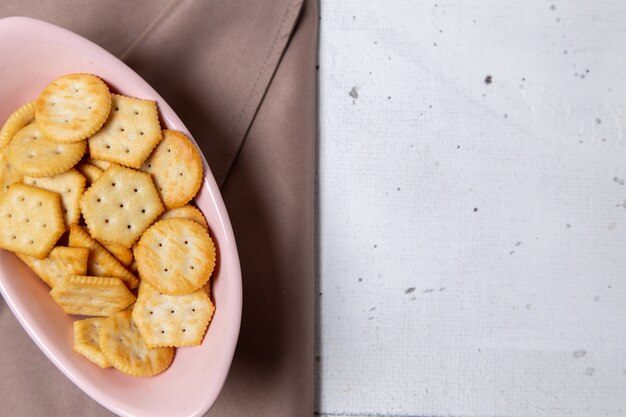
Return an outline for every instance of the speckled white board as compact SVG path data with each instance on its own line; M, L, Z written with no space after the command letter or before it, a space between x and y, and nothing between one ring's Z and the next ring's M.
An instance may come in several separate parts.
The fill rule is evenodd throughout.
M436 1L323 0L320 38L319 309L317 359L318 415L329 416L589 417L626 416L626 114L626 1Z

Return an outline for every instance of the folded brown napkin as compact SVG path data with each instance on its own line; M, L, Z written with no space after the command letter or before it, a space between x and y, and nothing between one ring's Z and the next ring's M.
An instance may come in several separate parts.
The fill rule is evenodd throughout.
M314 276L314 188L316 137L316 93L317 1L291 0L258 1L240 0L195 0L85 1L41 2L37 0L8 0L0 3L0 17L20 15L33 17L65 27L93 41L119 57L147 80L171 105L199 143L222 191L236 236L242 267L244 294L244 306L241 335L228 380L209 416L304 416L313 414ZM107 416L112 414L85 395L48 361L26 334L0 298L0 416Z

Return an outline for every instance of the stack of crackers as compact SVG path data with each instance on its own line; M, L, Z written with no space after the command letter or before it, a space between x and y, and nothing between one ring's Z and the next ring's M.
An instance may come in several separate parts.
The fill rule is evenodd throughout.
M92 317L74 321L74 350L102 368L112 367L132 376L151 376L164 371L172 363L175 347L200 345L215 309L209 295L209 279L216 264L216 250L203 214L190 203L200 188L203 176L201 157L195 145L181 132L161 129L156 102L112 94L104 81L92 74L69 74L56 79L46 86L35 101L23 105L10 116L0 131L0 248L12 251L51 288L51 296L67 314Z

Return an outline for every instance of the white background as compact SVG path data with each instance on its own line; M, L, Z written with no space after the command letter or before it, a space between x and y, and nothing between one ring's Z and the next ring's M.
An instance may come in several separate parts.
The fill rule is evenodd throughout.
M319 302L316 412L323 416L517 416L626 416L626 144L625 140L626 66L626 2L621 0L533 1L474 0L435 1L322 0L320 50Z

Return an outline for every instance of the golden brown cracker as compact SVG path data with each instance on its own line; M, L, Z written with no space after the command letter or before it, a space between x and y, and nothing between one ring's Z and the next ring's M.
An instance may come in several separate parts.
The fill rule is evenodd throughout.
M87 74L68 74L56 79L46 86L37 99L35 111L37 123L41 128L42 132L53 141L64 143L77 142L85 139L99 130L108 117L111 106L111 96L105 83L95 75Z
M107 170L110 166L111 162L96 159L92 158L87 158L85 162L86 162L97 167L103 171Z
M175 208L183 206L191 200L197 193L202 183L203 173L201 156L195 145L181 132L170 130L163 130L163 139L142 166L141 170L150 173L153 177L157 189L166 208Z
M128 267L132 262L133 258L133 254L131 249L125 247L117 244L104 242L99 242L104 248L120 262L123 266Z
M82 213L91 234L97 240L114 243L130 248L139 237L164 210L163 206L149 174L113 164L84 194L80 203Z
M103 127L88 140L90 154L92 158L113 162L133 168L139 168L162 138L160 127L156 102L148 100L144 100L113 94L111 114Z
M78 353L97 365L101 368L110 368L110 364L100 349L99 336L100 329L105 318L90 318L88 319L78 320L73 323L74 342L73 349Z
M35 101L23 105L14 112L9 117L0 130L0 149L6 147L11 141L17 132L29 124L34 121L35 109Z
M38 177L50 177L67 171L80 161L86 149L86 142L82 141L71 143L58 143L45 136L37 123L32 123L17 132L6 149L6 156L13 168L25 176Z
M23 180L23 175L14 169L11 164L5 156L4 152L0 151L0 194L6 191L13 183L20 182Z
M190 205L186 205L181 207L167 210L160 216L159 220L165 220L171 218L185 218L196 222L204 227L208 232L209 226L203 214L199 209L194 206Z
M210 299L203 289L184 295L163 295L151 287L144 281L140 287L139 295L132 314L133 320L149 347L172 346L176 347L200 345L213 314L214 307Z
M138 283L138 279L121 265L116 258L107 251L95 240L79 225L70 225L69 246L87 248L90 250L87 273L94 276L115 277L119 278L126 283L127 286L132 289L137 287Z
M100 345L103 353L111 365L123 373L133 376L146 377L161 373L169 367L173 360L175 349L170 347L149 348L132 320L131 311L127 310L113 315L105 320L100 329Z
M90 316L107 317L126 308L134 302L136 298L128 289L124 283L118 278L106 277L80 276L71 275L66 277L53 288L50 293L53 298L67 314Z
M103 171L99 168L89 163L81 162L76 165L76 169L85 177L88 185L90 185L102 175Z
M89 254L89 250L85 248L74 248L70 247L56 246L50 252L46 258L40 259L31 256L18 253L16 255L47 284L51 287L55 286L67 276L74 275L83 275L87 274L87 263Z
M61 209L61 202L59 194L20 183L14 183L5 193L0 196L0 221L2 225L0 232L0 248L2 248L32 256L41 259L46 257L65 230Z
M23 183L55 192L61 196L61 204L66 227L69 227L69 225L78 223L80 218L80 211L79 202L86 186L86 180L75 168L52 177L42 178L24 177Z
M216 260L216 252L214 244L207 231L197 223L187 219L174 218L157 222L146 231L140 239L135 252L140 276L154 288L160 292L172 295L188 294L201 288L209 279L213 271Z

